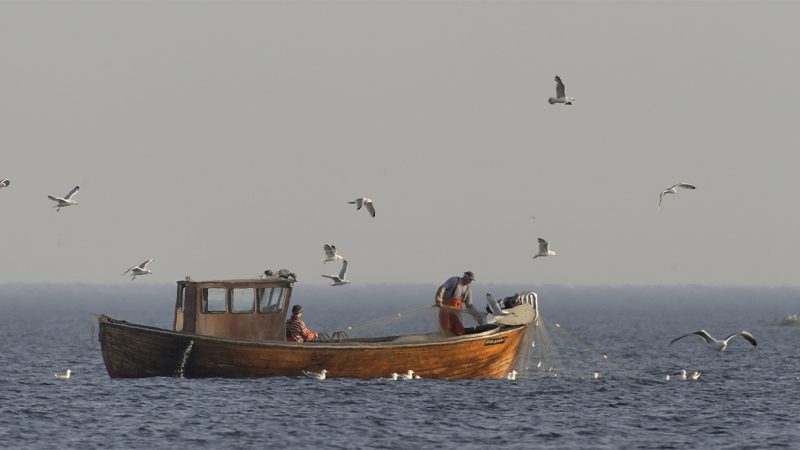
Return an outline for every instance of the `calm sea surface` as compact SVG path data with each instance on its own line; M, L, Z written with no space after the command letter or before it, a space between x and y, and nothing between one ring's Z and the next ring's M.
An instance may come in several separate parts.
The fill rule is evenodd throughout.
M573 288L556 286L475 286L479 304L486 289L501 297L530 287L538 292L545 328L535 334L524 377L515 381L502 380L385 382L377 380L276 378L248 380L159 378L135 380L111 380L106 373L90 314L103 313L128 321L166 327L171 325L174 285L129 284L121 287L81 285L0 285L0 368L0 448L267 448L616 448L800 448L800 327L771 325L772 320L800 311L800 289L741 289L698 287ZM385 286L305 287L299 284L293 301L304 305L308 325L318 330L333 330L414 310L431 302L433 286ZM691 336L668 347L670 339L701 327L718 337L743 329L751 331L760 343L757 350L738 337L728 352L718 353L705 348L700 337ZM427 312L354 329L369 334L410 330L433 323ZM664 381L664 374L682 369L703 371L699 381ZM71 380L55 380L53 374L69 368L74 372Z

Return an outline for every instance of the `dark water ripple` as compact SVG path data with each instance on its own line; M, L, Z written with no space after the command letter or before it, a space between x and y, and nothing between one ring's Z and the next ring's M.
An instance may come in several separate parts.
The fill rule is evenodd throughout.
M150 449L183 447L192 448L388 448L407 449L430 448L610 448L800 448L800 365L797 360L800 328L770 326L769 321L785 313L797 313L797 303L771 302L766 298L754 303L740 302L720 310L717 300L703 297L670 307L563 301L545 306L546 318L561 323L570 337L550 327L549 332L564 364L558 379L532 374L515 382L500 380L386 382L340 379L320 381L294 378L181 380L177 379L110 380L106 374L97 343L91 332L89 313L102 308L91 301L54 305L40 299L26 307L17 300L0 299L0 307L15 303L0 319L0 368L0 448ZM746 327L759 338L760 348L753 352L743 340L728 351L719 355L692 341L666 345L670 337L702 327L717 335ZM170 314L168 302L150 308L110 306L121 310L117 317L160 325L154 318ZM663 374L682 368L704 372L698 382L663 381ZM53 373L69 367L75 373L70 381L54 380ZM589 344L596 353L579 346L571 338ZM595 369L604 373L600 380L590 378ZM609 362L597 361L600 353L609 355Z

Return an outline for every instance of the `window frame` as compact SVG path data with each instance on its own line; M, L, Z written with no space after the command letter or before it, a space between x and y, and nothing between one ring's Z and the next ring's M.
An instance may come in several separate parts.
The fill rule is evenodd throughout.
M211 286L202 288L203 301L202 304L202 312L205 314L225 314L230 312L229 304L230 302L230 289L223 287L218 287ZM216 290L225 292L225 294L223 302L224 306L224 310L209 310L209 299L208 295L210 290ZM219 301L216 298L215 301Z
M260 287L256 289L257 301L257 310L259 314L277 314L282 312L284 308L284 304L286 297L286 289L283 287ZM280 294L278 302L273 303L272 300L276 290L279 290ZM268 299L265 306L264 299ZM270 294L267 297L267 291L268 289Z
M230 314L254 314L256 306L257 300L257 289L252 287L238 287L234 288L230 288L228 291L228 296L230 300ZM249 291L250 295L250 310L235 310L236 292L238 291Z

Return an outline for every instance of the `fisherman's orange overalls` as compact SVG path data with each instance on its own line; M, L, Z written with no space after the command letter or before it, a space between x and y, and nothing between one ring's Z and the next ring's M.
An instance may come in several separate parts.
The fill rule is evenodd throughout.
M443 301L443 304L452 308L441 308L439 315L439 322L442 330L446 336L459 336L465 334L464 327L460 318L460 311L463 301L459 298L448 298Z

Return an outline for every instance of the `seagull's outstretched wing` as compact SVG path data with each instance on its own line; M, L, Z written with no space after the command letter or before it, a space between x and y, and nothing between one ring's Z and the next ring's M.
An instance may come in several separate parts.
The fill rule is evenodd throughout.
M328 278L334 281L340 281L336 276L326 275L320 275L326 278Z
M127 269L127 270L122 273L121 274L120 276L124 275L128 273L135 268L139 266L131 266L131 267Z
M328 244L324 244L324 251L327 257L332 259L335 255L335 246L332 246Z
M366 203L366 207L370 215L374 218L375 216L376 215L374 206L372 202L368 202L370 203Z
M541 238L538 238L539 250L542 251L547 251L548 247L548 242Z
M343 260L342 262L342 266L339 275L339 279L343 281L344 279L345 281L345 277L347 270L348 264L347 260Z
M153 261L153 259L149 259L139 265L138 267L142 270L145 270L147 265L151 262Z
M668 189L663 191L662 191L659 196L659 208L662 204L663 198L665 194L670 190Z
M711 343L715 341L713 337L711 337L709 333L707 331L703 330L700 330L680 336L670 341L669 345L670 345L676 341L685 337L696 334L702 337L706 340L707 343Z
M724 340L726 341L731 338L738 335L745 339L755 347L757 346L757 343L753 335L746 331L738 331L740 332L733 333L725 338Z
M4 180L0 181L0 188L4 187L8 187L10 184L10 180L8 179L2 179Z
M503 311L496 299L489 293L487 291L486 296L487 303L493 315L496 316L508 315L510 313Z
M565 87L562 81L558 75L555 76L556 86L556 97L559 98L564 98L565 96Z
M542 238L538 238L539 250L540 253L548 253L549 251L549 243L543 239Z
M60 202L61 200L50 195L46 196L51 200L56 202Z
M65 200L69 201L73 195L75 195L80 188L76 185L64 198Z
M685 189L696 189L696 187L687 183L679 183L675 185L670 189L684 188Z
M354 202L356 204L357 208L357 210L360 210L362 208L364 201L364 199L360 197L361 198L357 198ZM351 203L353 203L352 201Z

